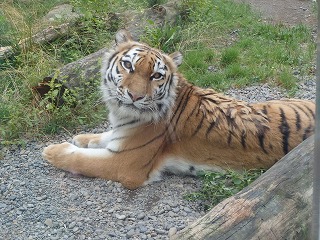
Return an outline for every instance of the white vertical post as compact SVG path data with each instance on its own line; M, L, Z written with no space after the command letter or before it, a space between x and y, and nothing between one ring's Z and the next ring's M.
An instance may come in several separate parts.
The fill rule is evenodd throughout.
M318 0L317 3L318 17L317 34L317 38L316 42L317 46L316 74L316 122L315 126L314 149L314 153L313 176L313 204L312 221L311 240L320 240L320 224L319 226L320 218L320 161L320 30L320 13L319 15L320 7L320 0Z

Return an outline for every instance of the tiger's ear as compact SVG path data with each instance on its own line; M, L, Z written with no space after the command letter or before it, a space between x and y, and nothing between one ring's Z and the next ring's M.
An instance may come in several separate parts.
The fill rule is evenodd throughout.
M179 52L175 52L169 55L171 57L173 61L176 65L176 66L180 66L182 63L183 57L181 53Z
M133 39L131 35L127 30L123 29L119 30L116 34L116 38L115 39L117 45L123 43L130 41L133 41Z

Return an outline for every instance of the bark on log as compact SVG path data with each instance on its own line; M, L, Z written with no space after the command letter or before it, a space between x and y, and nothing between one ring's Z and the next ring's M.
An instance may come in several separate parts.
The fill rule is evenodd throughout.
M173 237L173 239L212 239L216 240L231 239L241 240L258 239L276 240L283 239L309 239L308 235L310 231L312 202L312 164L314 156L314 138L310 137L294 149L254 182L237 194L227 199L220 203L204 216L182 231Z

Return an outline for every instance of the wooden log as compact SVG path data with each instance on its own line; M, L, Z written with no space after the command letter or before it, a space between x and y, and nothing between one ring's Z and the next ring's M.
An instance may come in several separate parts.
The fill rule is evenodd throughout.
M308 235L310 231L312 202L312 166L314 155L314 138L310 137L294 149L273 166L253 183L235 195L221 202L211 210L204 216L174 236L172 239L212 239L216 240L233 239L237 240L258 239L278 240L281 239L309 239Z

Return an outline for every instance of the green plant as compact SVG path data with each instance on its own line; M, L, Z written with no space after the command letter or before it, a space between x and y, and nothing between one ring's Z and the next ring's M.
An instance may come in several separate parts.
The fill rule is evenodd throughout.
M157 5L161 5L161 4L165 3L165 0L147 0L147 3L148 7L152 7Z
M264 172L264 170L251 170L240 173L235 172L230 170L225 173L211 172L202 172L198 174L202 180L202 185L201 189L197 192L189 194L185 196L188 200L194 201L200 199L203 204L204 209L207 210L211 208L220 202L224 199L229 197L235 194L250 184Z
M176 46L181 40L181 28L178 26L173 26L167 23L161 26L156 26L155 22L151 20L148 21L148 26L146 27L145 32L141 38L142 41L145 42L151 46L158 48L162 50L167 53L170 53L176 50Z
M240 54L238 49L234 47L230 47L232 48L226 48L222 53L222 54L220 62L221 66L225 67L233 63L237 63L239 60L239 56Z

